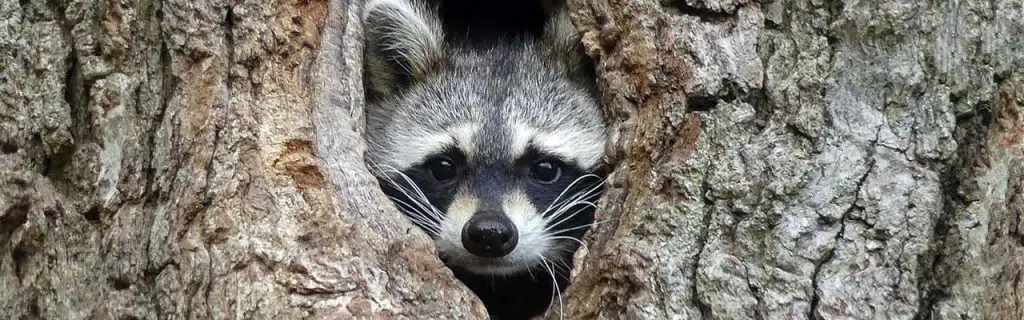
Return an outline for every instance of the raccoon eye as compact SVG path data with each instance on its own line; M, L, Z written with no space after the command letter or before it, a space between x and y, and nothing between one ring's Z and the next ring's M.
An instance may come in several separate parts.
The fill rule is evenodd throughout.
M446 181L455 178L457 172L455 164L453 160L447 157L438 157L431 160L427 163L427 167L430 171L434 178L440 181Z
M539 182L546 184L549 184L554 182L560 178L561 172L561 167L557 162L549 160L542 160L534 163L530 171L530 176Z

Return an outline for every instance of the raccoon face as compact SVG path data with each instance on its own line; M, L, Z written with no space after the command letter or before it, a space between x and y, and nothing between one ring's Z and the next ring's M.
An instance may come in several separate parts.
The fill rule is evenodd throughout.
M542 40L525 38L512 43L483 46L446 43L435 13L413 1L383 0L369 2L364 15L366 76L368 161L385 192L408 218L434 239L440 256L450 267L478 274L515 274L537 269L553 270L566 264L592 222L595 204L602 191L603 177L600 169L605 140L604 123L578 45L576 32L564 16L557 16L548 23Z
M540 267L552 262L564 263L567 257L563 253L574 251L580 239L593 220L593 205L601 190L601 177L586 172L574 161L531 145L518 157L494 159L478 148L468 150L460 148L457 142L451 145L439 145L439 151L402 170L384 171L381 179L384 190L410 219L434 238L439 254L449 266L480 274L512 274Z

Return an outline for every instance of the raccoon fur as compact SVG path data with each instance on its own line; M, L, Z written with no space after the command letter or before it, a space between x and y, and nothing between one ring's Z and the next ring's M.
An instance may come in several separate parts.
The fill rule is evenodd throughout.
M447 34L437 7L414 0L371 0L364 6L364 86L366 93L367 162L385 192L408 218L434 240L440 259L483 301L493 319L524 319L542 314L568 285L573 253L582 245L581 238L594 222L595 205L603 190L605 125L595 94L592 70L581 50L579 36L562 8L549 9L539 32L488 34L460 29L457 34Z

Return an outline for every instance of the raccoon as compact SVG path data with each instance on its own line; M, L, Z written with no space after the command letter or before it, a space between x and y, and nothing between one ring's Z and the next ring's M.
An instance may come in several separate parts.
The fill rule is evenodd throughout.
M605 124L596 98L593 71L581 50L580 40L565 11L556 5L542 24L540 35L528 32L487 36L446 33L436 7L414 0L371 0L364 6L364 86L366 94L366 116L367 164L398 209L434 240L440 259L482 300L493 319L523 319L542 314L568 285L573 253L582 245L581 238L593 223L597 200L603 191L605 172L603 163L606 134Z

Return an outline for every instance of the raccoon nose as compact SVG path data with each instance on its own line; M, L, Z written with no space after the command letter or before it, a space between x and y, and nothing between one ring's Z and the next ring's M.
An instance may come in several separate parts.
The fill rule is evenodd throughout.
M515 247L518 241L517 229L513 223L500 212L481 212L476 214L467 222L462 231L462 242L465 248L471 253L481 257L494 258L504 256L511 252Z

